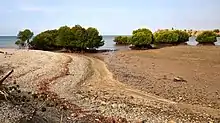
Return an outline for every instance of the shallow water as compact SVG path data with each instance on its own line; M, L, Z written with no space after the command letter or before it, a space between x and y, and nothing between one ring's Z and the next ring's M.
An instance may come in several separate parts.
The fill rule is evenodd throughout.
M194 36L193 36L188 39L190 40L186 42L187 44L193 46L195 46L199 43L196 41L196 37ZM217 37L217 42L215 42L215 45L220 45L220 37Z
M120 49L121 50L129 48L127 47L129 46L117 45L115 44L114 39L116 36L103 36L103 39L105 42L104 46L103 46L98 49L105 49L116 50Z
M199 43L196 41L196 38L197 37L193 36L189 38L189 41L185 42L189 45L195 46Z
M220 47L220 37L217 37L217 42L215 42L215 45L219 45Z

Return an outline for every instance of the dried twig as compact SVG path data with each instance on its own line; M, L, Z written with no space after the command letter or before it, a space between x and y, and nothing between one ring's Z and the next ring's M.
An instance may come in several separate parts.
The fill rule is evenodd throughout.
M6 101L7 100L9 99L7 99L8 95L4 90L0 90L0 95L3 95Z
M14 70L12 70L8 72L4 77L0 79L0 85L2 85L3 81L9 76L13 73Z
M63 119L63 110L61 108L61 114L60 123L62 123Z

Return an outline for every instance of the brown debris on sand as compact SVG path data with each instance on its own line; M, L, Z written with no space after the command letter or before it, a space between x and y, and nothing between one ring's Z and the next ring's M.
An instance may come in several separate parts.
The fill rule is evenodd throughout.
M174 77L173 81L176 82L187 82L187 81L183 79L184 78L177 76L179 77Z

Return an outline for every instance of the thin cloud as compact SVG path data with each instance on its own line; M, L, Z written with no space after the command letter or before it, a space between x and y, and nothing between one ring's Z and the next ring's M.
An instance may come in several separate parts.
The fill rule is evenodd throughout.
M37 7L23 7L21 8L20 9L20 10L25 11L29 11L40 12L45 11L45 9Z
M19 6L19 10L27 12L38 12L49 13L58 12L58 9L57 8L47 7L38 6L28 5L24 5L20 7Z

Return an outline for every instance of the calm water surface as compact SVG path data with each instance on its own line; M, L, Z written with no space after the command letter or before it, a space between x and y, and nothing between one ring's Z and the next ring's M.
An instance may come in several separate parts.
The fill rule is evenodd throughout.
M17 36L0 36L0 48L19 48L15 45L16 37Z

